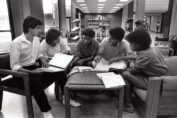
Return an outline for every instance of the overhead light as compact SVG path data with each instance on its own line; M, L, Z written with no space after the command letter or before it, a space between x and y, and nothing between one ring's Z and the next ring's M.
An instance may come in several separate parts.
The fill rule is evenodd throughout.
M106 0L98 0L98 2L106 2Z
M127 2L129 0L120 0L120 2Z
M115 5L119 6L122 6L124 4L119 4L121 3Z
M88 9L88 7L81 7L84 9Z
M102 9L104 7L102 6L98 6L98 9Z
M116 6L112 8L116 9L121 7Z
M85 4L78 4L81 6L88 6Z
M104 6L104 4L98 4L98 6Z
M76 2L84 2L84 0L76 0Z

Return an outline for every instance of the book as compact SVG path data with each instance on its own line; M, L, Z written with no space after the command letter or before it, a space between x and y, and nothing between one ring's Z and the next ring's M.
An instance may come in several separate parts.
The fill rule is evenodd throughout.
M42 67L43 71L47 72L51 72L64 71L72 60L73 60L74 56L73 55L69 55L61 53L56 53L58 54L55 54L53 58L49 61L49 67L47 68L43 68Z
M106 60L102 58L98 64L96 65L95 70L108 71L111 69L126 69L127 66L125 62L123 61L113 62L115 63L109 64L107 60L106 62Z
M116 74L112 72L108 72L106 73L97 73L98 78L101 79L106 89L107 88L116 87L125 85L125 83L121 75L120 74Z
M73 31L73 32L79 30L79 27L76 26L72 29L70 30Z

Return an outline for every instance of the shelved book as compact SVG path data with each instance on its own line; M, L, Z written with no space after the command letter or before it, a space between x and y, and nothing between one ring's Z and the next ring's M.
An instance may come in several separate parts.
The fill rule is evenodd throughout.
M60 53L59 53L55 54L55 56L49 61L49 65L51 65L47 68L42 68L44 72L51 72L64 71L72 60L73 60L74 56L73 55L69 55Z

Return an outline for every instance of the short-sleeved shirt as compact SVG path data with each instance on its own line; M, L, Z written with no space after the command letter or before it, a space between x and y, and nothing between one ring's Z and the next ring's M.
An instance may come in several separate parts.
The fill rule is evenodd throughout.
M102 54L103 58L106 58L104 59L108 60L112 58L120 56L121 58L121 56L125 56L133 51L130 50L129 43L125 40L123 40L116 45L117 46L112 46L111 42L109 41L109 37L104 39L103 40L100 45L100 47L98 53L101 54Z
M168 73L168 69L165 62L163 57L162 56L156 49L151 47L152 48L146 49L148 50L141 51L137 53L137 57L135 61L135 65L133 69L130 71L133 73L139 72L137 73L143 73L148 76L157 76L166 75Z
M70 51L70 49L66 42L64 41L67 39L60 37L60 42L56 45L53 47L48 44L47 44L46 40L43 40L40 45L40 52L44 55L48 55L46 56L52 57L57 53L59 53L61 51Z
M92 40L91 44L88 46L85 45L84 40L82 40L78 43L77 48L76 56L80 58L86 58L92 56L94 53L96 55L98 51L99 47L99 43L95 40Z

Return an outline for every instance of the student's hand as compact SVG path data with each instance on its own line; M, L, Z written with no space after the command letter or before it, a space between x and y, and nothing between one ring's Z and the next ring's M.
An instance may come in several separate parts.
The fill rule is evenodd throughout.
M112 58L108 61L109 64L113 64L111 63L115 62L120 60L117 58Z
M99 63L101 59L101 57L100 56L96 56L95 58L94 56L94 61L97 63Z
M80 60L76 63L80 66L84 64L84 60L82 59L83 60Z
M43 71L43 69L39 68L36 69L31 71L30 73L33 74L38 75L42 75Z
M70 51L68 50L64 50L59 53L67 54L70 54Z
M40 58L42 68L43 67L44 68L49 66L47 59L43 58Z

